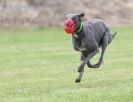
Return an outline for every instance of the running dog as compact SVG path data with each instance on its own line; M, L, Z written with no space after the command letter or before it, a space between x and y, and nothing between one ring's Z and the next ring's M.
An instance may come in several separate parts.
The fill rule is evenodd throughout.
M81 14L70 14L66 15L65 21L64 24L64 28L65 32L72 35L73 48L77 51L80 51L81 53L81 63L78 68L79 75L75 81L76 82L80 82L84 72L84 66L87 64L88 67L91 68L99 68L100 66L103 62L103 57L106 49L108 45L109 44L110 44L117 32L113 33L112 32L106 24L102 20L98 19L91 19L87 21L83 22L82 19L84 17L84 13L79 13ZM102 50L101 53L101 55L98 62L99 63L93 64L90 63L90 59L94 57L99 51L99 50L100 46Z

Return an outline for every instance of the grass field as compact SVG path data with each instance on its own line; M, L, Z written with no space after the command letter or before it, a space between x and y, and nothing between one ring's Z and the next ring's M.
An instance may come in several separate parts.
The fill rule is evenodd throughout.
M58 28L49 29L49 28L42 29L44 28L36 29L25 29L3 30L0 31L0 102L133 102L133 26L129 27L116 27L112 30L119 32L115 39L108 48L105 55L103 64L100 69L89 69L86 65L84 76L80 84L75 84L74 81L78 74L77 72L77 68L79 64L79 57L80 53L74 51L72 47L71 41L71 37L64 33L62 29ZM94 60L94 61L98 61L97 60L98 55Z

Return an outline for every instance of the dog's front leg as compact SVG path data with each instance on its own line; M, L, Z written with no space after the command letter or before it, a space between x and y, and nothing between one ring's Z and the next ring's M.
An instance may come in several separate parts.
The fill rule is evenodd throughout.
M74 81L77 83L79 83L80 82L84 72L84 67L80 73L79 71L79 75L78 78ZM81 52L81 56L80 61L82 62L85 58Z
M87 64L89 62L92 57L98 53L98 49L95 50L87 55L87 56L81 63L78 69L78 72L81 72L83 69L86 63Z
M73 47L75 51L79 51L79 47L78 42L77 42L75 37L72 35L72 41Z
M79 75L78 78L74 81L77 83L79 83L80 82L84 72L84 67L80 73L79 71Z
M75 80L76 84L78 82L80 82L84 72L84 68L85 64L87 64L92 57L99 51L97 50L93 51L93 52L88 54L86 58L85 57L81 55L81 63L78 69L79 75L77 79Z

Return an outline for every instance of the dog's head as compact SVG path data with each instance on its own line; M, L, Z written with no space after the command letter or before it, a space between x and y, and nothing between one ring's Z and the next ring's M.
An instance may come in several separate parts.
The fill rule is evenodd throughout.
M79 26L80 27L82 19L83 16L84 18L84 13L79 13L81 14L67 14L65 20L64 24L64 28L65 32L69 34L73 34L77 29L78 31Z

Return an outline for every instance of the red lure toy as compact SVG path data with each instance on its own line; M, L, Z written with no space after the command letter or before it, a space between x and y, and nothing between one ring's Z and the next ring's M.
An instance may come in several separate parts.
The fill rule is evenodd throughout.
M64 31L69 34L71 34L75 32L77 28L77 25L71 20L73 19L67 19L66 21L65 19L64 26Z

